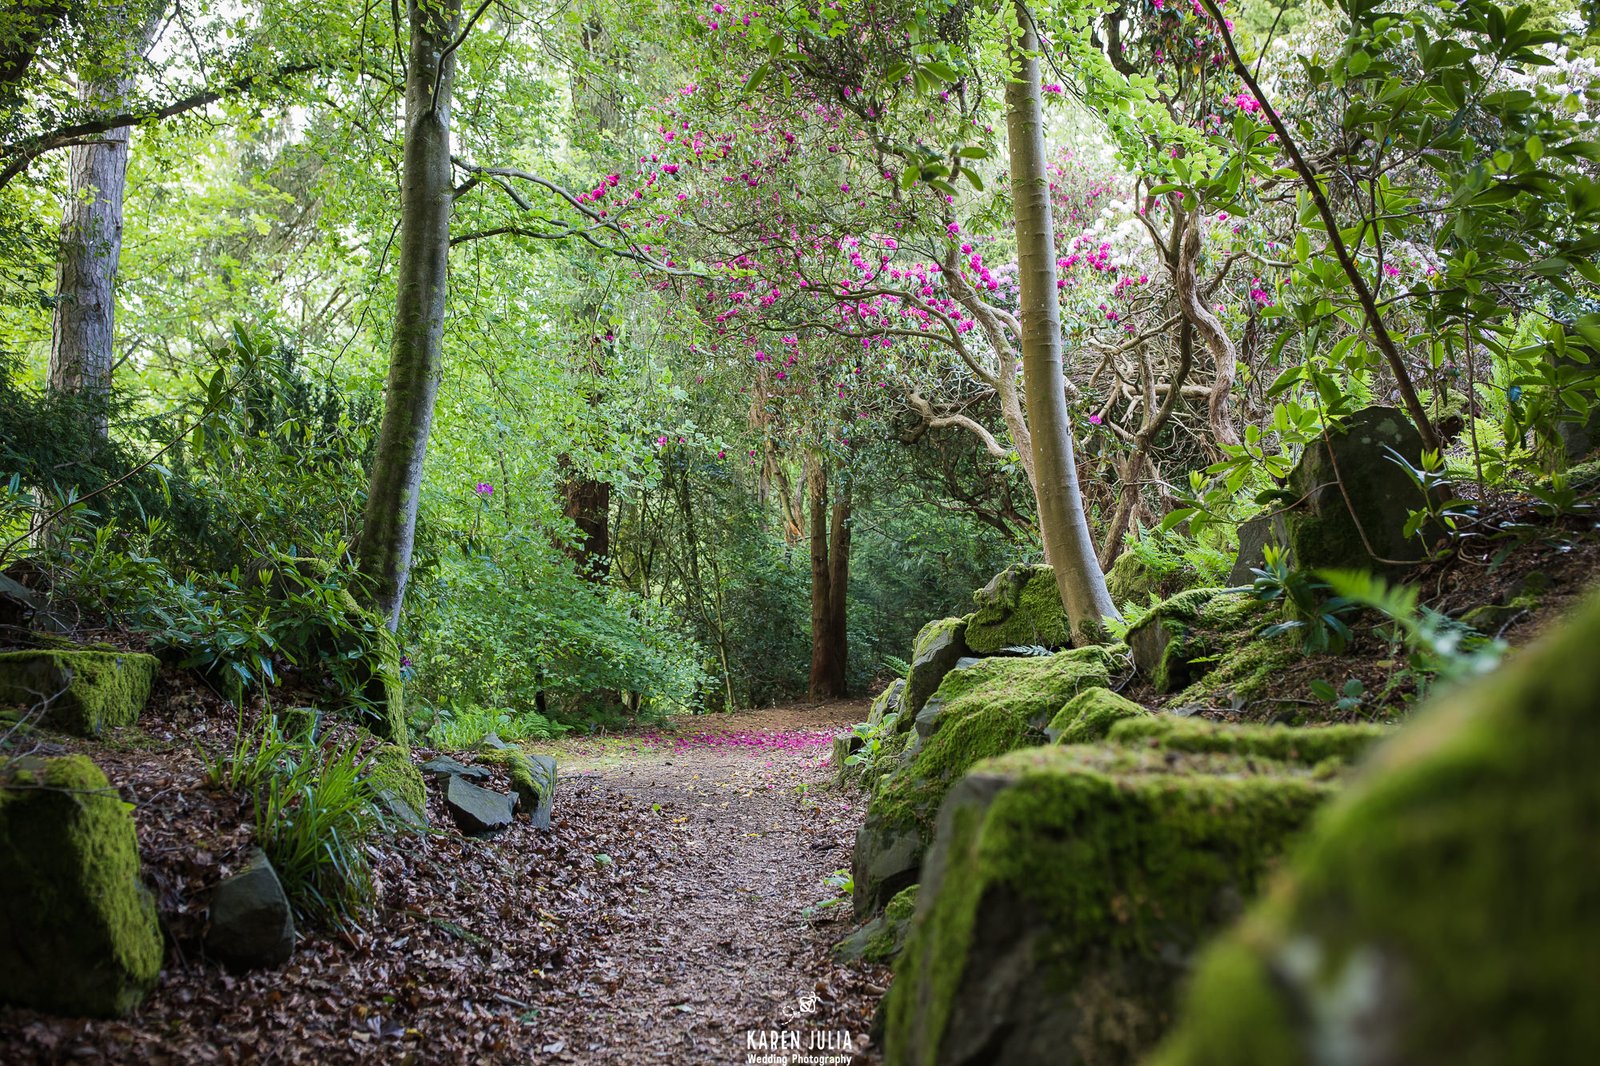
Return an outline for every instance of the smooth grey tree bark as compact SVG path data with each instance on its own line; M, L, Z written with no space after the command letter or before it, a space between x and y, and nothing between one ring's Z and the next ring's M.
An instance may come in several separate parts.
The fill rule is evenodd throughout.
M410 32L406 86L406 114L396 277L396 306L384 407L357 556L359 570L367 580L370 600L392 629L397 629L411 562L425 458L442 370L442 345L447 286L449 234L453 197L450 126L455 47L461 19L461 0L408 0L407 15Z
M1009 36L1010 69L1005 91L1009 159L1019 265L1022 366L1039 522L1047 560L1052 566L1075 643L1095 641L1103 631L1103 619L1119 617L1095 553L1077 477L1073 436L1067 407L1052 214L1045 151L1039 63L1040 44L1033 19L1022 0L1012 0L1016 25Z
M61 231L61 247L57 271L48 380L49 388L83 398L95 433L105 439L114 358L115 288L123 237L123 206L131 129L125 125L105 131L91 141L70 148L68 164L69 189ZM133 88L135 61L147 48L159 24L160 7L140 12L142 19L127 43L125 59L99 78L84 77L78 92L88 111L116 114L124 110Z

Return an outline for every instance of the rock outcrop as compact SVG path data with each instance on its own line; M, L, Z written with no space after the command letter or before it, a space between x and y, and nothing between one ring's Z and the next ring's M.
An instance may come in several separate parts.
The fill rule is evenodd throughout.
M146 705L160 663L154 656L129 652L94 650L24 650L0 653L0 706L43 707L41 725L79 736L96 737L104 728L134 724Z
M923 870L916 911L887 1002L887 1062L895 1066L973 1066L1001 1062L1013 1066L1133 1063L1167 1031L1190 960L1205 941L1243 908L1291 837L1302 829L1336 788L1330 768L1219 751L1185 751L1115 740L1118 731L1143 725L1146 717L1132 717L1113 726L1111 745L1031 748L979 763L950 793L939 814L937 836Z
M162 965L163 941L154 905L139 878L140 865L132 813L101 771L84 755L48 759L14 758L0 770L0 986L0 1001L66 1015L112 1017L128 1014L154 985Z
M856 843L853 865L856 916L865 917L914 880L945 791L978 760L1049 739L1043 730L1068 700L1084 689L1108 684L1107 655L1104 648L1094 646L1040 657L974 659L949 673L916 720L914 740L902 755L903 765L878 783Z
M1346 1066L1459 1066L1463 1063L1577 1064L1600 1061L1600 892L1592 872L1600 868L1600 721L1595 712L1600 683L1600 599L1592 599L1573 620L1499 672L1445 695L1372 756L1349 791L1327 810L1268 896L1206 954L1187 999L1180 1026L1152 1062L1161 1066L1261 1066L1328 1061L1331 1048Z
M1063 608L1052 568L1048 566L1018 564L999 573L982 589L973 594L977 610L968 618L964 637L967 648L977 655L993 655L1008 647L1022 646L1065 647L1071 643L1070 626Z

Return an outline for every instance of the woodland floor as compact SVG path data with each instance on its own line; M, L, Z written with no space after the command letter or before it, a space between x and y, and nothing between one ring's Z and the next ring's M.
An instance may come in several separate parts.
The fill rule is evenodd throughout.
M553 830L537 832L524 821L494 839L470 840L448 831L383 847L380 906L366 928L342 938L313 932L282 969L233 976L197 955L202 912L209 886L243 861L248 840L237 801L206 788L193 737L225 733L215 709L196 705L192 689L161 692L136 735L92 752L125 797L137 803L141 851L172 939L161 984L134 1016L122 1021L79 1021L0 1007L0 1063L63 1062L744 1063L749 1030L847 1031L861 1047L888 973L880 967L832 963L827 948L849 931L849 903L816 909L830 894L823 879L848 863L862 799L829 787L831 738L865 716L863 702L805 705L681 720L675 732L654 731L536 746L561 758ZM450 825L438 796L429 793L433 825Z

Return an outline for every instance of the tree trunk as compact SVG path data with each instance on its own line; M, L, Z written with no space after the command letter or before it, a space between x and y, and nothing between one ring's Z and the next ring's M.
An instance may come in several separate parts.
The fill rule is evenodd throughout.
M829 549L829 625L828 638L831 648L830 662L834 668L831 689L832 696L842 698L848 695L848 623L847 612L852 532L851 523L851 496L847 486L839 484L837 498L831 506Z
M1179 241L1174 279L1179 305L1186 322L1198 331L1213 359L1215 367L1213 382L1208 399L1208 423L1211 435L1211 450L1220 458L1219 445L1238 445L1240 441L1228 409L1228 403L1236 373L1238 358L1235 347L1216 316L1205 306L1198 290L1197 264L1202 244L1199 211L1187 215Z
M453 189L450 154L450 108L454 63L453 45L460 21L460 0L407 0L410 37L395 316L382 422L374 458L358 560L361 573L369 580L371 600L393 630L397 628L411 560L426 450L442 368L442 346Z
M845 646L844 587L835 585L836 575L843 575L847 582L848 564L848 511L833 510L832 522L837 528L830 531L830 507L827 470L822 456L812 456L808 463L806 479L809 511L811 574L811 620L812 654L808 694L813 699L837 698L845 694ZM844 558L836 563L830 561L830 533L839 538Z
M48 378L50 389L77 396L84 402L92 429L102 440L106 437L114 353L115 287L123 236L123 206L131 129L119 126L70 149L68 167L68 200L62 224ZM88 108L117 113L132 90L134 61L146 49L160 19L148 17L132 30L138 35L129 41L126 52L101 79L83 78L79 95Z
M572 144L599 149L617 123L618 111L615 96L597 72L617 63L614 39L596 15L585 19L581 33L582 55L575 66L570 83L574 120L568 136ZM576 468L569 454L558 459L561 476L559 488L564 514L576 524L582 540L568 550L582 577L603 584L610 576L610 484ZM577 359L580 376L589 379L585 386L587 402L598 419L603 397L600 387L606 376L607 344L597 335L605 330L596 320L602 305L603 287L595 283L584 291L577 318L591 334L580 339Z
M558 458L558 469L563 470L563 479L559 486L564 515L572 521L578 530L579 541L567 547L567 553L576 565L581 577L600 584L609 581L611 544L610 518L611 488L609 483L587 476L570 473L573 467L570 456L564 455Z
M1052 566L1075 642L1096 640L1102 629L1102 619L1118 617L1096 557L1077 479L1072 431L1066 400L1052 216L1045 160L1037 32L1022 0L1012 0L1017 26L1009 38L1009 55L1014 64L1005 89L1009 154L1019 265L1022 363L1040 525L1046 556Z

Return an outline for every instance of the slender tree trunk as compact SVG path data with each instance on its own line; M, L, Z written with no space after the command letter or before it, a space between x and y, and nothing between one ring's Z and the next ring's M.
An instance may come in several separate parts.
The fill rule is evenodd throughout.
M383 417L375 454L358 557L360 570L370 583L370 596L391 629L397 628L411 561L425 455L442 368L442 347L453 187L450 154L450 109L454 62L453 46L460 21L460 0L407 0L410 37L395 316Z
M68 166L68 201L62 222L48 377L50 389L82 398L96 436L106 438L114 353L115 287L123 236L123 206L131 129L125 126L109 130L89 142L70 148ZM103 78L83 78L79 96L88 108L115 113L122 108L133 87L135 61L148 45L160 21L145 11L142 23L130 29L137 35L128 41L126 53Z
M1198 289L1197 264L1202 245L1200 215L1197 211L1188 214L1179 239L1174 279L1179 305L1186 322L1198 331L1213 359L1215 367L1213 382L1208 399L1208 423L1212 440L1210 449L1219 456L1218 446L1240 444L1228 406L1238 362L1237 351L1218 318L1205 306Z
M848 695L848 595L852 533L851 520L852 507L850 491L843 479L838 479L837 497L831 508L829 545L829 621L828 638L831 648L830 661L834 668L832 695L842 698Z
M1052 217L1046 169L1039 64L1039 41L1033 21L1022 0L1012 0L1017 26L1009 40L1012 64L1005 90L1009 154L1019 265L1022 362L1039 518L1047 560L1051 563L1075 641L1091 641L1099 637L1103 619L1118 617L1097 561L1078 484L1072 432L1066 400Z
M812 654L808 694L813 699L835 698L844 695L844 589L835 585L836 574L842 573L847 582L848 564L847 511L842 513L830 508L828 475L824 459L819 455L808 460L806 481L809 510L811 577L811 620ZM831 524L837 524L845 557L838 565L830 561Z

